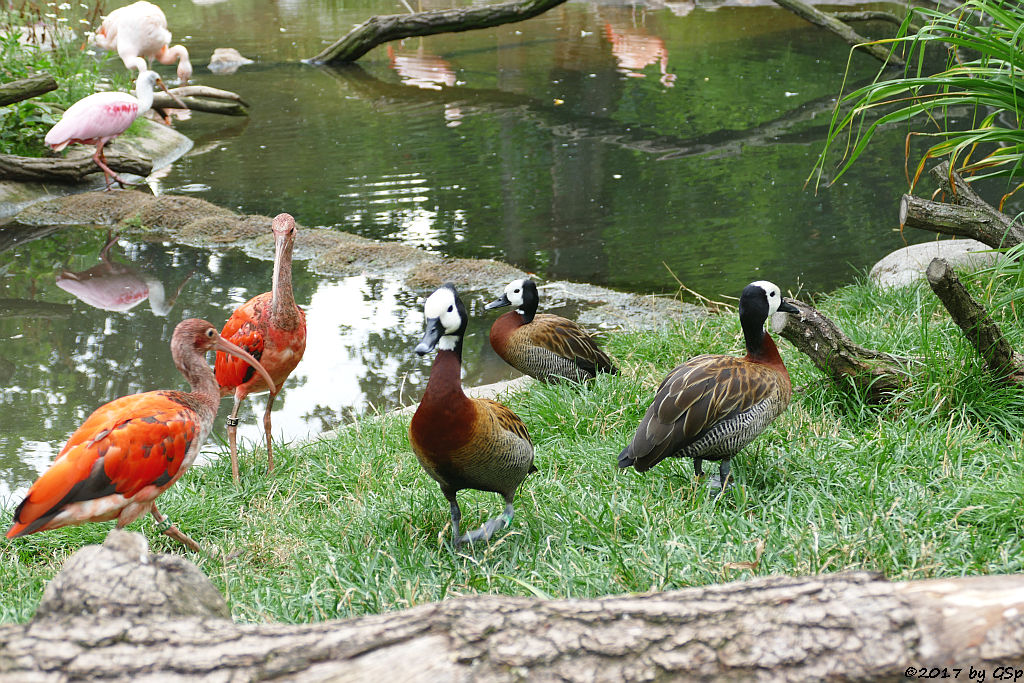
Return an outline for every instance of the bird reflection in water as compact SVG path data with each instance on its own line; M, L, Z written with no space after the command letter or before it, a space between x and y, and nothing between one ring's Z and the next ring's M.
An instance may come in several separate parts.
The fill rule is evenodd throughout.
M99 252L100 263L86 270L74 271L63 269L57 273L56 285L89 305L102 310L118 312L126 312L148 298L153 315L164 317L169 314L183 288L195 271L188 274L171 297L167 298L163 284L152 275L141 273L132 267L112 260L110 250L117 241L117 235L108 232L108 239Z
M604 30L605 36L611 43L612 51L619 65L619 72L629 77L646 78L644 71L649 65L658 64L661 75L659 81L666 87L673 87L676 79L676 74L668 72L668 51L662 39L648 33L642 25L638 25L633 21L610 21L605 23Z
M403 84L430 90L440 90L444 87L452 87L458 84L457 76L451 64L441 57L426 52L421 41L415 50L404 49L404 40L397 50L389 43L387 47L390 66L402 79ZM462 115L460 107L451 103L444 103L445 117L448 127L455 127L461 123Z

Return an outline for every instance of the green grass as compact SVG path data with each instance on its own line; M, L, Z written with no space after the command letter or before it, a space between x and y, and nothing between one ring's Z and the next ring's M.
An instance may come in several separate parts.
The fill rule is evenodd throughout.
M669 460L643 475L615 468L618 453L631 436L664 373L682 359L707 351L739 353L742 342L735 314L694 321L657 332L615 334L605 342L624 372L581 388L538 385L506 401L523 417L535 441L538 473L530 476L517 494L515 521L489 544L454 552L448 545L448 507L436 484L419 467L406 438L408 417L368 418L331 440L276 449L274 476L266 476L263 452L243 455L243 487L233 487L226 458L192 471L161 498L160 508L216 556L189 555L229 599L236 620L302 622L382 612L457 596L481 593L565 597L679 588L771 574L808 574L854 569L878 570L894 579L1023 571L1021 437L1024 430L1024 391L994 384L926 287L886 296L865 285L854 285L818 302L858 343L921 358L921 372L913 386L887 405L876 406L831 385L783 339L779 345L798 389L789 410L733 462L738 485L716 501L693 476L691 460ZM47 532L0 544L0 621L24 621L32 615L44 585L70 553L87 543L101 543L112 522ZM498 495L468 491L460 494L466 528L473 528L502 509ZM155 552L185 553L175 542L156 534L150 519L130 526L147 534ZM1020 349L1023 332L1010 306L994 309L1012 342ZM1005 293L998 287L977 292L986 302Z

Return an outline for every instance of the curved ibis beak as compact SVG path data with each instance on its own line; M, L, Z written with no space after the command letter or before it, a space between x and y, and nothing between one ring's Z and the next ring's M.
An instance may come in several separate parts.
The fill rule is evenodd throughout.
M214 350L226 353L236 357L244 361L254 368L261 376L265 381L270 392L272 393L276 392L276 387L274 382L269 374L262 364L247 352L229 341L222 337L218 336L214 344Z
M428 318L426 321L426 330L422 339L415 348L415 352L419 355L422 356L434 350L440 339L446 333L439 318Z
M795 306L787 301L783 300L777 309L779 312L799 314L801 310Z
M502 296L495 300L485 305L483 309L488 310L505 306L511 305L511 303L507 296L508 295L503 294Z

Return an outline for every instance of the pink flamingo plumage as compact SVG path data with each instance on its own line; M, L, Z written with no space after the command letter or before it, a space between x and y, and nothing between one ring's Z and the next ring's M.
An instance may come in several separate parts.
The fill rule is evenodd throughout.
M55 124L45 136L45 144L55 151L60 151L70 144L75 143L96 145L96 150L92 158L104 173L106 182L106 189L110 190L112 178L123 186L128 184L107 166L102 147L127 129L133 121L151 108L153 99L153 86L157 85L166 90L156 71L146 70L140 72L136 80L136 96L121 92L103 92L90 95L76 102L66 110L60 121Z
M272 226L275 237L275 260L272 290L252 298L233 313L222 330L222 336L259 359L277 385L269 385L248 367L224 354L218 353L215 362L216 379L221 386L221 396L234 395L234 406L228 421L228 432L233 481L238 485L239 479L236 443L237 415L241 402L248 394L270 391L264 418L264 424L268 458L268 472L273 470L271 427L271 411L275 398L283 383L301 360L305 350L306 334L305 314L296 304L292 290L291 273L292 253L297 232L295 221L288 213L281 213L273 219Z
M172 36L167 27L166 16L158 5L141 0L130 5L116 9L106 16L101 26L96 32L94 40L99 47L117 51L126 68L142 71L149 69L147 60L156 60L163 64L171 64L177 61L177 75L183 86L191 77L193 72L187 49L182 45L169 46Z
M200 546L158 512L154 500L174 483L191 467L211 430L221 395L214 375L204 356L211 349L240 358L273 385L265 369L249 354L222 338L208 321L187 318L176 326L170 344L173 361L192 387L192 391L154 391L118 398L98 408L73 434L51 467L35 482L14 514L14 523L5 535L10 538L70 525L117 519L117 528L121 528L150 511L165 534L198 551Z

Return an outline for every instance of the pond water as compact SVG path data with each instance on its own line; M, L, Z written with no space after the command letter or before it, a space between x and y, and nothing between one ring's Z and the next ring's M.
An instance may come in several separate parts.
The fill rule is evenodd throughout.
M904 241L896 229L898 197L904 190L902 130L883 133L842 183L817 191L804 185L818 154L849 55L846 45L770 3L675 2L646 6L572 1L527 22L480 31L415 39L374 50L353 67L337 69L301 63L370 15L405 12L403 3L324 0L206 0L163 4L176 39L191 49L197 82L238 92L253 105L247 120L196 114L175 126L196 141L196 149L153 181L157 192L189 193L243 213L292 213L300 223L410 244L455 257L495 257L547 278L590 282L636 292L675 292L678 280L705 295L734 295L751 279L770 278L786 290L825 291L843 284ZM21 492L50 463L72 430L99 404L130 392L182 386L166 350L171 330L184 316L204 317L219 325L244 300L269 288L271 265L230 250L216 252L116 238L103 264L104 234L72 228L1 250L0 398L0 502ZM389 279L316 277L297 264L296 297L309 314L307 355L275 404L274 430L288 441L343 423L352 414L414 401L430 364L410 351L422 330L421 295ZM99 308L58 286L59 271L80 272L98 267L104 277L123 277L136 298ZM472 326L465 353L467 385L490 382L515 375L490 351L484 323ZM256 62L224 76L204 68L216 47L233 47ZM259 440L263 398L255 397L244 410L243 438ZM859 55L852 58L852 82L872 77L878 65ZM222 451L224 402L211 450Z

